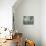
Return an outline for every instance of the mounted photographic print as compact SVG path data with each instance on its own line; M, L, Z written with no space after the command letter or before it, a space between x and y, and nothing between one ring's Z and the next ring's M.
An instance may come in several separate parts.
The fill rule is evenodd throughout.
M34 16L23 16L23 24L26 25L33 25L34 23Z

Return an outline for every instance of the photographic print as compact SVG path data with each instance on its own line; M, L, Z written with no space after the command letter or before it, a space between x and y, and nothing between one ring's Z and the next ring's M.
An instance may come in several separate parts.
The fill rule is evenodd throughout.
M34 16L23 16L23 24L26 25L33 25L34 23Z

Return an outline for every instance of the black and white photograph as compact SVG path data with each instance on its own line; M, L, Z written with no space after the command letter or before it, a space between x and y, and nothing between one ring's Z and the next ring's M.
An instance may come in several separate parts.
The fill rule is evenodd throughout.
M34 23L34 16L23 16L23 24L26 25L33 25Z

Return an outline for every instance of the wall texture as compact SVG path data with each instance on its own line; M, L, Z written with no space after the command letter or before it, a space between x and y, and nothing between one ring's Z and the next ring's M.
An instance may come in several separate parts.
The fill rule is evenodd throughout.
M0 0L0 27L6 27L10 29L12 29L12 8L13 4L17 1L15 0Z
M41 3L41 34L42 46L46 46L46 0L42 0Z
M15 22L14 21L15 25L15 29L19 31L17 32L22 32L23 33L23 37L29 39L31 39L35 41L36 46L41 46L41 33L40 35L41 29L40 30L41 27L40 22L41 10L41 0L23 0L16 8L16 6L15 4L13 9ZM23 16L34 16L34 25L24 25L23 22Z

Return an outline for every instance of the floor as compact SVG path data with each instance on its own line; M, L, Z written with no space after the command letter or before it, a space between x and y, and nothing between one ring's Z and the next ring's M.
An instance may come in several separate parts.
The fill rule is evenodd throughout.
M6 42L2 43L0 46L16 46L15 39L11 40L6 40Z
M0 45L1 46L16 46L16 39L11 39L13 40L7 40L3 43ZM22 42L20 46L24 46ZM17 44L17 46L18 46L18 45Z

